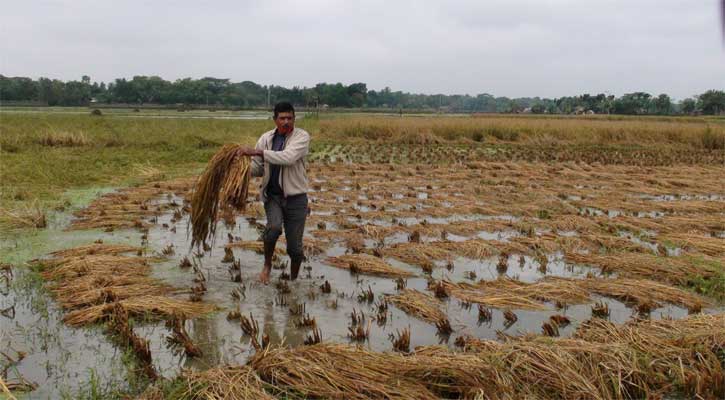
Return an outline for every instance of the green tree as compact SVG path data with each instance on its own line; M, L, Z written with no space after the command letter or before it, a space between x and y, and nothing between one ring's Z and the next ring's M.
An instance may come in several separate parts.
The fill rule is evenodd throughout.
M651 95L644 92L636 92L623 95L624 96L614 101L614 111L618 114L629 114L636 115L647 114L650 109L650 103Z
M349 102L352 107L362 107L366 103L367 97L367 88L365 83L353 83L347 87L347 97L349 98Z
M671 114L672 110L672 102L670 98L667 94L660 94L658 97L654 98L652 102L655 110L655 113L659 115L667 115Z
M725 111L725 91L715 90L709 90L702 94L698 98L698 108L702 110L703 114L713 115L717 115Z
M688 99L684 99L681 103L681 110L683 113L690 114L694 112L695 112L697 104L696 100L691 98L686 98Z

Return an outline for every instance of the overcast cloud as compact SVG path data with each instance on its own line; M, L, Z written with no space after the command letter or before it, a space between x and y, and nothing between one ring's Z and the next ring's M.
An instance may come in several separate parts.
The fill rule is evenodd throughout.
M127 1L27 1L4 1L0 18L0 73L7 76L24 76L79 80L84 73L97 82L138 75L158 75L168 80L211 76L235 81L250 80L262 84L311 86L318 82L367 83L369 89L389 88L419 93L486 93L512 97L535 96L548 97L605 92L617 95L640 90L656 94L665 92L679 99L711 89L725 89L725 58L718 0L597 0L361 1Z

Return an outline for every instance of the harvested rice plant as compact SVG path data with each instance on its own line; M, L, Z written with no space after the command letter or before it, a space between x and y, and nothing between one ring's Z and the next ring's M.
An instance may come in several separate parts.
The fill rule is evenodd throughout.
M251 178L249 159L238 154L239 145L250 146L272 123L265 120L121 117L106 109L101 116L45 114L43 120L21 113L3 115L1 157L0 390L13 396L70 397L101 387L106 397L155 399L378 398L417 399L460 398L575 398L579 399L722 398L725 394L725 152L707 138L725 136L723 120L694 118L482 116L418 117L343 115L298 121L312 136L311 154L307 155L310 209L303 240L306 257L297 280L292 281L285 239L274 252L270 285L259 283L266 215L258 199L259 178Z

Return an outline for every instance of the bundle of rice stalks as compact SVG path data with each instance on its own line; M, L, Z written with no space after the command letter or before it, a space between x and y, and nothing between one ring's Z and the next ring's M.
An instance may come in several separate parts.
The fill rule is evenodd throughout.
M81 246L68 249L60 250L50 253L51 256L55 258L73 258L91 255L111 255L115 256L131 252L136 253L143 249L137 246L125 245L119 245L98 243Z
M225 248L239 248L256 252L258 254L264 254L264 242L258 240L256 241L236 241L225 245ZM278 244L275 250L275 255L282 255L286 254L285 249L279 246L280 242L278 240Z
M497 368L501 377L510 381L515 391L522 397L549 398L587 398L598 399L623 398L641 398L643 389L647 391L646 376L647 372L632 364L633 359L637 356L629 349L616 345L594 344L580 340L523 338L518 340L514 339L502 344L497 342L472 339L466 341L466 351L473 352L481 357L481 362L496 362ZM498 384L505 383L499 380Z
M616 325L600 320L593 320L581 326L573 339L554 339L526 336L519 338L508 337L504 343L467 337L463 342L465 351L480 356L480 363L495 364L499 380L495 383L507 385L522 397L551 398L594 398L598 399L659 397L674 392L716 398L725 392L722 363L715 354L722 346L725 329L723 316L700 316L677 321L655 322L643 321L627 325ZM693 352L694 347L703 351Z
M184 196L193 182L190 178L182 178L171 181L151 183L138 187L123 189L117 192L106 194L95 200L86 208L75 213L77 219L73 220L69 228L70 230L105 228L110 231L116 228L144 228L150 226L143 219L160 215L164 211L179 208L172 197L168 197L173 194ZM158 198L162 199L154 201L154 205L150 207L150 202ZM165 192L167 196L162 197Z
M512 224L510 221L490 219L477 221L457 221L449 224L437 225L429 225L430 228L436 227L439 231L442 231L461 236L470 236L482 231L495 232L507 231L512 229Z
M37 203L30 206L24 206L24 208L12 210L0 207L0 227L5 231L10 231L18 229L37 228L45 228L47 225L47 220L45 214Z
M338 268L347 269L355 273L359 273L380 276L395 278L403 278L413 276L410 272L394 267L385 262L381 259L367 254L349 254L325 259L325 263Z
M421 244L415 243L402 243L383 249L382 254L387 257L395 258L403 262L414 265L424 265L428 263L432 260L445 260L451 258L451 253L444 249L436 246L432 243Z
M240 146L235 144L227 144L212 157L205 170L199 178L196 184L191 201L192 246L201 244L214 237L218 211L228 207L243 211L246 206L249 183L251 179L251 166L249 157L239 155Z
M100 287L90 288L68 285L51 289L64 309L71 309L89 306L137 297L140 296L169 294L173 292L173 288L149 278L143 277L138 277L128 284L122 284Z
M702 234L686 233L671 233L666 235L660 236L660 241L668 241L676 244L685 249L693 249L707 255L714 257L720 257L725 255L725 240L722 238L713 237Z
M265 387L272 393L282 392L262 381L252 368L245 366L235 366L233 367L220 367L209 369L203 372L187 372L182 375L186 388L185 392L181 395L180 399L197 400L223 399L236 400L250 400L254 399L267 400L273 400L277 398L265 391Z
M567 252L565 256L568 261L574 263L593 266L601 268L603 272L616 272L622 277L650 279L680 286L687 286L694 276L706 280L717 278L719 273L715 267L709 265L706 258L699 260L686 256L676 257L659 257L653 254L621 252L604 255L572 253Z
M394 226L387 227L370 224L366 224L358 227L358 232L367 238L374 239L377 243L383 240L387 237L404 229L402 227Z
M441 303L434 297L414 289L403 289L398 294L386 296L386 300L399 308L405 312L423 320L443 327L447 326L450 327L447 316L441 309Z
M633 346L644 352L663 355L677 347L684 352L700 347L716 351L722 351L722 347L725 342L725 314L694 314L678 320L671 319L649 320L637 319L621 325L598 319L592 319L580 325L574 336L579 339L600 343L615 342L623 342Z
M639 362L641 370L646 372L649 387L659 387L665 390L675 388L682 390L691 395L716 398L725 395L725 366L722 360L723 345L725 341L725 314L711 315L699 314L680 320L640 320L623 325L618 325L599 319L593 319L581 325L575 334L575 338L597 343L616 343L630 349L641 357Z
M126 311L135 316L146 316L171 317L174 315L183 315L187 318L193 318L213 311L217 308L212 305L187 301L161 296L148 295L134 298L125 299L118 302ZM113 304L102 304L73 311L65 315L64 322L72 326L80 326L94 323L108 318L113 308Z
M526 283L507 278L500 278L492 281L483 281L473 284L463 282L455 284L444 279L443 283L453 296L461 299L495 308L508 308L538 310L547 309L541 302L558 302L566 304L578 304L587 302L590 294L573 282L564 283L562 282L556 283L546 280L533 283Z
M576 250L582 248L588 248L585 242L578 237L566 237L558 236L552 233L545 233L541 235L535 235L530 237L526 236L513 237L512 242L524 246L532 251L538 251L548 253L553 253L562 250Z
M415 379L408 379L393 372L393 367L410 364L404 356L391 355L371 352L358 347L327 343L313 345L289 349L283 348L276 348L256 353L250 360L248 364L265 382L297 394L303 398L335 398L358 399L383 398L390 399L439 399L436 395L426 388L424 381L420 382Z
M614 279L600 279L592 278L579 281L573 280L582 287L592 292L602 295L615 298L626 303L632 303L636 305L645 304L652 304L656 305L660 302L665 302L678 305L689 309L694 312L699 312L705 306L710 305L709 301L701 296L683 290L650 280L620 278ZM551 281L556 282L557 278Z
M92 256L72 257L57 259L43 260L39 262L46 269L40 274L47 280L64 281L74 279L84 275L105 276L113 276L113 274L124 275L132 275L144 276L148 274L149 270L148 259L143 257L100 255L90 255Z
M435 247L472 259L483 259L498 254L496 248L487 241L479 239L474 240L456 241L445 241L430 243Z

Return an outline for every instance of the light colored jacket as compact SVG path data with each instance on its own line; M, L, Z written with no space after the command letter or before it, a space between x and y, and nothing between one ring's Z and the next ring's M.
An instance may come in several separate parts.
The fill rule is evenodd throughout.
M252 177L262 177L262 182L260 186L260 201L266 202L266 190L270 177L270 164L280 165L279 183L284 193L285 197L308 192L308 179L306 173L305 157L309 152L310 134L304 130L296 127L286 137L283 149L279 151L271 151L275 129L262 134L256 145L256 150L263 150L264 158L258 157L252 157Z

